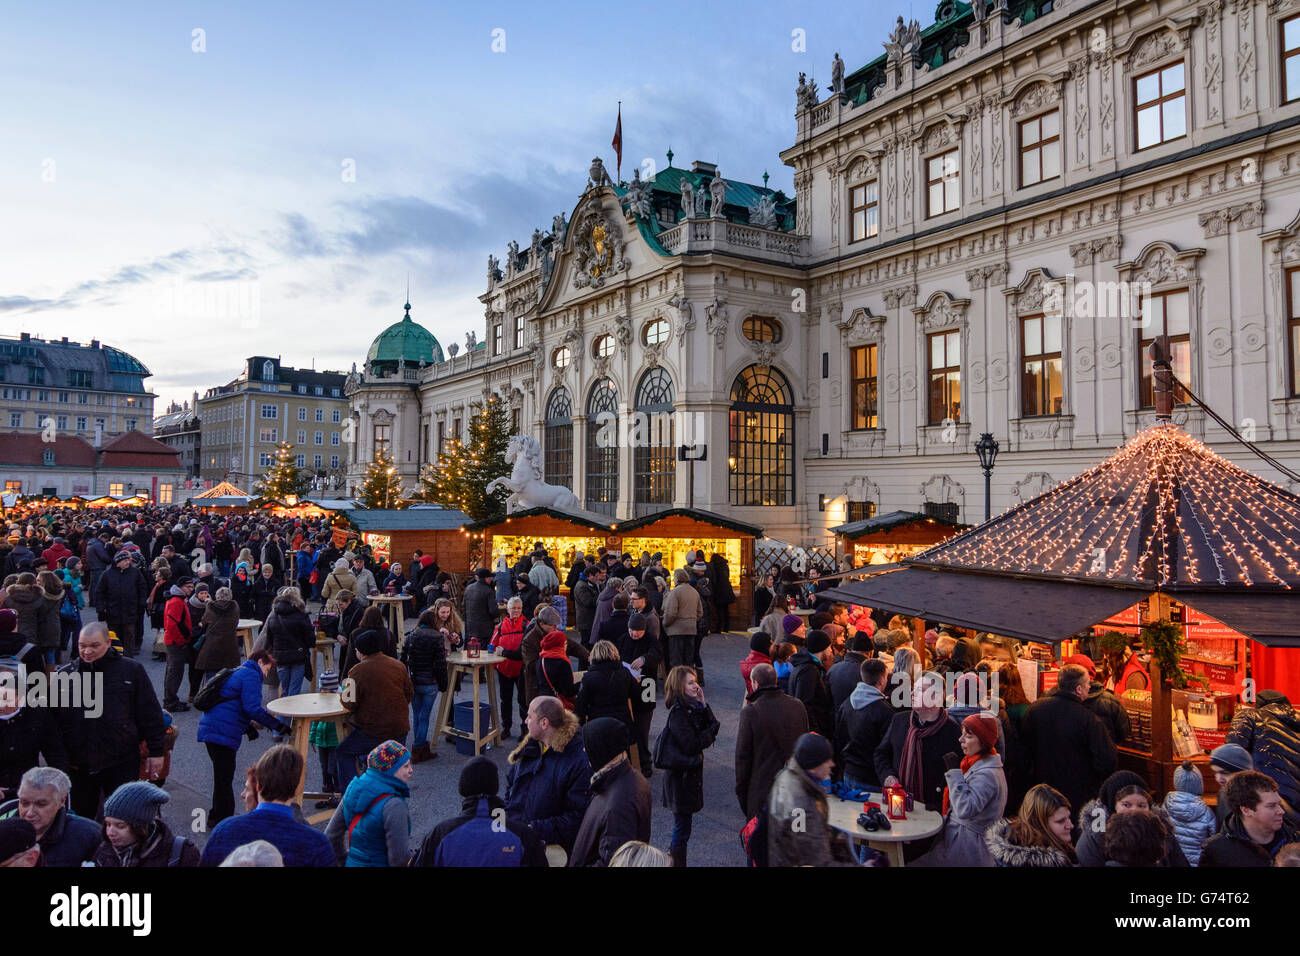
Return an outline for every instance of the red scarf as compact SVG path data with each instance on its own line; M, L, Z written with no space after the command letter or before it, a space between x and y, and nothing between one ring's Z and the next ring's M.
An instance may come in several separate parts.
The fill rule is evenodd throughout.
M918 725L918 718L914 710L909 717L908 730L903 749L901 763L899 768L900 780L906 791L924 803L924 783L922 754L923 748L922 741L937 734L946 723L947 714L945 709L940 709L937 718L924 726Z

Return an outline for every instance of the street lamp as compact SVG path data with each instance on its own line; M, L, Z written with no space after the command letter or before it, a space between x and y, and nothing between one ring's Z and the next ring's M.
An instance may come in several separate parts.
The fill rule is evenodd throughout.
M999 444L990 433L982 433L975 447L985 479L985 522L991 519L991 476L999 449Z

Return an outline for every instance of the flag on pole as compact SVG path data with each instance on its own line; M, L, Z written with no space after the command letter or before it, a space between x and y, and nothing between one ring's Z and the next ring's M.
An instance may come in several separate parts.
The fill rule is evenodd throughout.
M616 154L616 181L621 181L622 136L621 117L621 101L619 101L617 122L611 145L614 149Z

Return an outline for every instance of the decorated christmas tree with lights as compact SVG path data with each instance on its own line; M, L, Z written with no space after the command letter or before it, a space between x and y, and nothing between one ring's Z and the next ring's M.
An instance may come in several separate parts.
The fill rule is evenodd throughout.
M468 443L462 443L458 437L450 439L436 461L422 467L418 496L423 500L463 511L474 520L497 520L506 515L505 501L509 493L501 487L489 495L484 489L494 480L510 473L505 455L513 430L509 409L498 397L492 396L470 421Z
M255 484L253 491L255 496L279 501L283 501L305 495L310 490L310 480L307 474L296 466L295 446L285 440L278 444L273 461L263 478Z
M400 478L394 465L392 457L382 448L369 464L358 498L367 508L405 508L407 504L403 497Z

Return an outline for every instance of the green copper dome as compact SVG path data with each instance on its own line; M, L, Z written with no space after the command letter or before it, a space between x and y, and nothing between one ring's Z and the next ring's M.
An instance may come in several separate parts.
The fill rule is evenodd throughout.
M388 327L375 338L366 357L370 363L395 367L399 361L404 360L407 366L416 367L422 362L427 365L442 363L445 359L442 348L434 335L410 318L410 303L405 303L406 314L400 321Z

